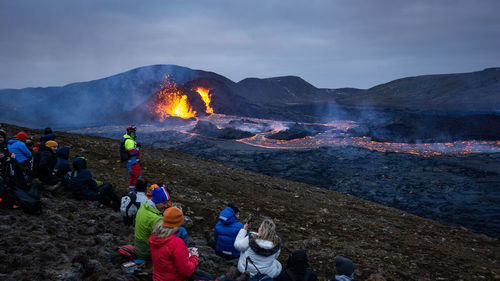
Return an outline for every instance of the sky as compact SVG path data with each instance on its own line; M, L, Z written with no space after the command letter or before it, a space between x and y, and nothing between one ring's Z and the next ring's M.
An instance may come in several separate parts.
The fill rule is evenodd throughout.
M173 64L218 73L236 82L249 77L265 78L289 75L299 76L318 88L339 88L343 87L368 88L404 77L431 74L471 72L500 66L500 0L416 0L412 1L390 0L255 0L249 1L227 0L132 1L126 0L0 0L0 89L57 86L103 78L139 67L156 64Z

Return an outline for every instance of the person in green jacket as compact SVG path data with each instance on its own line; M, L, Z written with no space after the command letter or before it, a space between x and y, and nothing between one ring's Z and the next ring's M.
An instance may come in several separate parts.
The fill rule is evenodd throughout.
M135 141L136 137L136 126L130 126L126 128L126 133L123 137L124 141L124 147L128 155L128 159L126 163L127 168L129 172L129 192L133 192L135 189L136 181L141 175L141 170L139 162L140 162L140 155L139 151L141 146Z
M163 212L172 205L171 198L169 193L163 184L161 187L152 188L152 199L148 199L144 204L142 204L137 212L135 221L134 238L134 248L137 255L138 259L149 261L151 260L149 242L149 238L154 227L159 221L163 219ZM187 232L184 227L180 227L177 236L182 239L183 239L187 246Z

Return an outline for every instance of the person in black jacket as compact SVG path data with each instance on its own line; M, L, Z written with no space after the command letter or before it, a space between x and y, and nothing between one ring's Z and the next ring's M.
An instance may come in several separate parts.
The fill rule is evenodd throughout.
M285 268L281 272L279 276L274 279L277 281L317 281L317 273L311 269L308 263L308 258L305 250L296 250L291 253L289 257Z
M87 168L86 159L80 156L78 156L73 159L73 167L74 171L71 173L70 182L70 188L77 200L81 200L98 201L105 205L109 205L118 210L120 206L120 198L113 189L111 183L101 183L94 180L91 173Z
M45 147L41 150L40 154L40 158L38 166L38 176L39 180L45 184L47 190L54 190L58 188L62 179L58 176L56 174L55 166L57 162L57 154L56 154L58 147L58 143L52 140L45 142Z

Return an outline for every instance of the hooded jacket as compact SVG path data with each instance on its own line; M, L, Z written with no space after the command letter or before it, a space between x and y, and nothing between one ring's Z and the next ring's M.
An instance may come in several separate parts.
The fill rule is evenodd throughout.
M151 200L149 200L142 204L136 213L134 233L135 238L134 241L134 245L135 251L139 259L150 260L150 248L148 244L149 238L154 227L163 217L162 212L156 208Z
M18 163L22 163L30 159L32 155L31 153L24 142L17 140L8 140L8 151L15 155L15 159L16 159Z
M80 157L73 158L73 166L74 170L71 175L70 184L72 190L75 196L78 200L82 200L89 191L95 191L97 194L97 184L93 178L91 172L87 168L85 159Z
M61 176L63 176L70 171L71 171L70 166L68 161L69 157L69 147L63 146L59 147L56 153L57 157L57 160L56 164L54 168L58 170L56 174L56 175Z
M198 256L193 255L189 257L189 252L183 240L175 235L176 234L163 238L156 237L152 233L149 240L153 265L153 281L187 280L194 272L199 262Z
M231 207L226 207L219 215L219 220L215 227L214 232L214 238L217 244L216 250L226 255L234 257L238 257L241 253L235 249L234 244L236 237L238 234L239 230L243 228L243 224L239 222L234 211Z
M258 235L255 233L251 233L248 236L246 229L241 229L236 238L234 245L235 249L241 251L240 257L238 263L238 270L241 272L249 271L251 277L259 273L266 274L273 279L278 276L282 270L282 266L277 259L280 253L281 241L282 240L278 239L278 244L274 245L272 241L257 239L254 241L250 241L250 235ZM247 258L249 258L253 261L253 265L249 260L247 263Z
M310 281L317 281L317 273L312 270L309 265L308 260L307 253L303 250L296 250L291 253L289 257L285 268L277 278L274 279L277 281L293 281L297 280Z

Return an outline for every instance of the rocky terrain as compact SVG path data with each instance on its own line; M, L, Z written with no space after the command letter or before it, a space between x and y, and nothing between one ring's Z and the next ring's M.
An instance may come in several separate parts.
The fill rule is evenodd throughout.
M284 242L279 260L284 264L289 253L295 249L306 249L312 266L319 274L320 280L326 280L333 275L333 256L338 255L348 256L356 263L356 280L366 280L370 274L379 273L387 280L500 280L500 240L471 232L461 227L452 227L348 195L302 183L276 178L172 151L143 147L141 160L143 173L150 182L165 182L172 191L172 199L181 205L189 219L186 223L190 237L189 245L198 247L201 254L200 268L211 273L224 273L229 265L213 254L213 250L206 245L206 233L211 233L218 214L228 201L240 207L243 218L253 216L251 228L256 229L262 217L270 217L276 221L279 234ZM151 275L129 275L121 271L120 264L123 260L116 253L117 246L132 242L133 228L122 225L119 213L95 203L76 201L64 193L41 191L44 213L39 216L27 215L17 209L1 208L0 219L1 236L0 241L0 280L150 280ZM112 183L120 194L126 193L128 175L124 164L118 160L119 141L105 138L57 132L59 145L71 146L71 156L79 154L87 157L90 170L96 178ZM396 176L395 164L383 176L376 171L357 172L359 183L369 184L378 180L389 182ZM11 137L21 129L36 140L42 131L3 125ZM357 189L353 182L345 182L346 188ZM471 172L457 167L456 175ZM430 167L437 172L444 166L438 165ZM427 173L421 181L432 180ZM368 152L362 158L370 159Z

